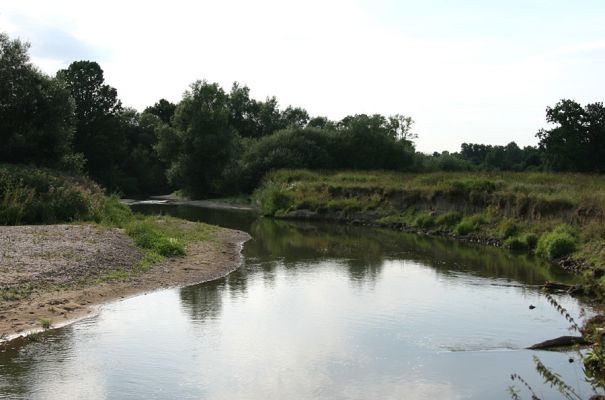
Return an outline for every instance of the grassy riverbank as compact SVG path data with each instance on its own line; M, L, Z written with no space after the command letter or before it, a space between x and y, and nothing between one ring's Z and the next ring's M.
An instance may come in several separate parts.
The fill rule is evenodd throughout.
M533 252L545 258L573 265L588 265L599 270L605 268L605 177L573 174L525 173L443 173L411 174L383 172L345 172L323 173L298 170L281 170L268 175L255 195L264 215L285 218L327 219L353 223L374 224L400 229L414 230L466 240L480 241L513 249ZM605 279L599 278L599 284L605 284Z

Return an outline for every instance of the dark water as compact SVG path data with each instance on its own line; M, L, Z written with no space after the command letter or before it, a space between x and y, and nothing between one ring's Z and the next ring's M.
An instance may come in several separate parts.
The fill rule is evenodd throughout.
M520 373L543 398L557 398L534 370L532 357L536 355L587 398L590 391L584 381L579 361L568 363L571 354L523 350L527 345L570 333L566 321L550 306L535 286L547 280L570 281L569 275L524 256L516 256L500 250L388 231L323 224L306 224L258 219L251 213L185 207L155 206L142 209L147 212L158 211L248 231L255 238L244 246L245 266L222 280L181 289L165 290L106 305L99 315L47 334L44 341L0 354L0 398L21 399L289 399L507 399L511 372ZM576 317L582 305L569 296L557 297Z

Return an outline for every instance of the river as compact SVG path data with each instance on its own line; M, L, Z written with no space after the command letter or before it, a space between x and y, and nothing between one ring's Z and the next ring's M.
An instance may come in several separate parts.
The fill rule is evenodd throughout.
M218 281L177 289L163 290L104 305L98 315L47 333L43 341L0 353L0 399L452 399L507 399L511 373L519 373L542 398L558 398L536 372L532 357L537 356L587 399L590 392L576 354L524 350L525 346L570 333L568 323L549 304L536 286L548 279L569 282L574 279L564 272L528 257L496 249L386 230L313 223L296 223L263 219L244 211L216 210L183 206L139 206L138 211L159 212L248 231L254 239L245 244L243 268ZM582 313L582 303L564 294L555 298L576 317Z

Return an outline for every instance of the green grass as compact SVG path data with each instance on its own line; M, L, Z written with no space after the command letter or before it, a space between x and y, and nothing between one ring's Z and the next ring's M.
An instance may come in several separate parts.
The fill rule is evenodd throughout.
M48 319L42 319L41 318L40 323L43 329L49 329L51 327L52 323L52 321Z

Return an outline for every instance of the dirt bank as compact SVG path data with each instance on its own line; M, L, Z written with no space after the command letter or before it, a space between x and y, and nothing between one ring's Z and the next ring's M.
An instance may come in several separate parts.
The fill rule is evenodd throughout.
M215 279L226 275L240 265L242 244L250 237L244 232L218 228L211 240L193 242L187 245L187 256L169 258L153 266L149 271L130 274L123 272L134 271L143 254L121 230L104 228L93 225L51 225L47 226L22 226L0 227L0 343L42 328L42 320L50 321L52 327L62 326L69 322L94 313L98 306L109 301L150 291L155 289L193 284ZM107 279L118 275L120 279Z

